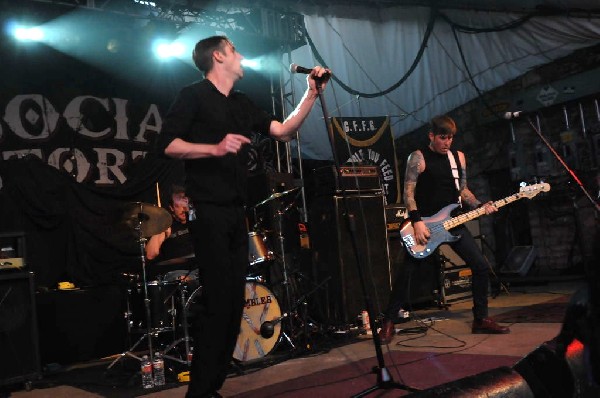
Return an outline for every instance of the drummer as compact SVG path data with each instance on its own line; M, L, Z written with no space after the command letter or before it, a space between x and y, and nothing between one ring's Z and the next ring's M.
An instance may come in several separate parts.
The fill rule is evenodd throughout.
M161 233L153 236L149 239L145 247L146 257L150 262L148 272L150 280L159 278L169 281L180 279L197 278L197 266L194 260L194 250L187 224L190 212L190 202L183 187L179 185L173 185L170 192L168 208L173 220L171 226Z

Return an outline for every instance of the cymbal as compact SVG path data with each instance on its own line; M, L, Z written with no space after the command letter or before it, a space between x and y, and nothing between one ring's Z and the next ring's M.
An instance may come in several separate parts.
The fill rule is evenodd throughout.
M281 198L291 193L298 191L301 187L296 187L289 190L281 192L278 192L274 193L264 200L254 206L254 207L258 207L267 203L273 200Z
M188 260L195 258L195 255L196 254L192 253L185 256L169 259L159 262L156 265L160 266L167 265L185 264L186 263L190 261Z
M155 235L164 231L171 226L172 218L168 211L163 208L142 202L133 202L127 204L124 208L122 220L127 226L137 231L138 225L140 226L141 236L145 238Z

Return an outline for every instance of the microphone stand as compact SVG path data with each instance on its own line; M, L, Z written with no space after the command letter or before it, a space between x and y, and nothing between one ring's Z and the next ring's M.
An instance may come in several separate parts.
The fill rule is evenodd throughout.
M375 348L378 365L373 369L373 373L377 373L377 383L370 387L354 395L353 398L357 398L365 396L380 389L402 389L412 392L418 392L419 390L394 381L385 364L380 341L376 332L375 316L371 298L366 288L363 269L363 265L361 262L356 237L356 223L354 214L350 214L345 191L344 189L342 192L342 200L347 229L348 228L352 250L356 261L357 269L366 309L369 315L369 322L372 333L372 338ZM322 83L322 79L314 79L316 84L318 95L321 105L334 161L334 165L337 175L340 176L340 164L336 153L334 141L334 133L323 94Z
M590 337L584 344L586 349L589 349L591 358L591 364L587 370L589 377L592 381L597 383L599 378L596 360L600 351L600 340L595 336L598 336L599 325L598 320L599 303L597 291L599 280L597 273L594 268L584 263L586 273L589 296L586 300L588 304L585 315L576 321L580 328L587 328ZM529 116L527 120L533 130L577 184L591 203L595 209L597 219L600 213L600 204L591 196L575 173L564 161L532 121ZM575 327L566 320L562 326L563 332L566 328ZM600 240L599 236L598 223L596 223L596 243ZM576 203L574 197L572 202ZM572 339L565 342L570 343ZM576 303L581 304L582 300ZM561 331L560 337L564 333ZM561 344L565 343L559 340ZM565 356L564 352L560 353ZM576 307L573 303L572 307ZM598 248L595 252L598 253Z
M596 211L596 214L600 213L600 204L595 201L591 195L586 189L583 185L581 181L575 173L565 162L552 146L550 142L544 137L539 128L535 126L530 117L528 117L527 120L533 130L550 151L576 183L590 202L591 202Z

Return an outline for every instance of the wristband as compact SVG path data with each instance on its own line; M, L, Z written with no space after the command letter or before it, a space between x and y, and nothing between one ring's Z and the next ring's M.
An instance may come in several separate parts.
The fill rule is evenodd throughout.
M420 214L418 210L412 210L408 212L408 214L409 218L413 224L417 222L422 221Z

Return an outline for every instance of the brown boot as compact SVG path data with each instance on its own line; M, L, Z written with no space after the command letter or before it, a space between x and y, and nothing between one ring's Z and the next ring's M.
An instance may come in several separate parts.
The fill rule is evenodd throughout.
M495 321L490 318L485 318L481 320L474 320L472 326L472 334L506 334L510 333L510 328L498 325Z
M391 341L395 332L394 323L390 320L384 320L383 324L378 336L381 343L382 344L389 344Z

